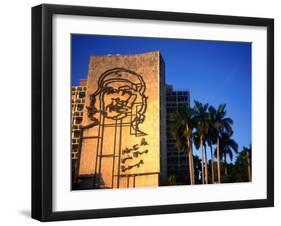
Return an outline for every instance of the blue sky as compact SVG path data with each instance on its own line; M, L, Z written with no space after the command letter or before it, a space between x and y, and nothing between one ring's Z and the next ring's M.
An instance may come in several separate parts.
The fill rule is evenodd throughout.
M72 52L72 85L78 85L80 79L86 79L90 55L125 54L133 54L159 50L165 62L166 70L166 82L173 85L175 89L189 89L191 96L191 107L193 104L194 100L210 104L216 107L220 104L226 103L227 115L233 119L234 123L233 127L234 131L233 137L239 145L239 151L244 146L248 146L251 142L251 43L241 42L229 42L219 41L153 38L88 35L83 35L73 34L71 38Z

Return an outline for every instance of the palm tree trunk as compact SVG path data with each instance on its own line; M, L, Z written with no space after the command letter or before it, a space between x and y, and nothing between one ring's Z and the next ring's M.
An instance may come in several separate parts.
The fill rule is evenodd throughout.
M188 147L189 151L188 149L189 166L190 182L191 185L195 184L194 175L193 157L192 144L190 136L188 139Z
M218 178L218 183L221 183L221 176L220 161L220 154L219 141L219 137L217 137L217 164Z
M192 171L191 164L190 153L189 155L190 150L188 146L188 148L187 155L186 155L188 162L189 170L189 174L188 172L189 176L189 180L191 186L192 184ZM188 179L188 176L187 177ZM187 183L188 185L188 182Z
M206 148L204 145L204 149L205 161L205 181L207 185L208 183L208 166L207 157Z
M228 174L227 167L226 163L227 165L226 158L226 154L224 154L224 166L225 174L227 177Z
M211 164L212 178L212 184L214 184L214 164L213 155L212 144L210 145L211 159Z
M195 180L194 167L193 153L192 140L191 139L193 138L190 137L190 155L191 159L192 173L192 180L193 184L195 184Z
M187 149L188 147L187 153L187 157L189 165L189 173L190 185L194 184L193 183L192 167L190 155L191 150L190 152L190 141L188 137L187 143L188 141L188 145Z
M246 152L247 156L248 170L248 179L250 183L251 181L251 167L250 163L251 165L250 161L249 152L248 151Z
M200 136L200 147L202 154L202 159L201 164L202 170L201 174L202 180L202 184L204 184L204 158L203 143L203 138L204 137Z

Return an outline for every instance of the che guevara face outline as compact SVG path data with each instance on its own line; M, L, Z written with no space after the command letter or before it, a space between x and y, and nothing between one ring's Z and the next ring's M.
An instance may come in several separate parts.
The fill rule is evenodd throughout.
M98 113L102 114L105 117L114 120L120 120L127 117L135 108L134 116L131 123L133 128L137 131L141 132L137 126L145 121L145 114L147 106L147 98L145 95L146 85L143 80L142 76L132 71L122 68L114 68L103 73L100 77L98 84L98 88L90 97L90 106L87 106L88 110L88 116L91 120L96 122L98 124L98 118L94 116ZM139 106L135 109L136 104Z

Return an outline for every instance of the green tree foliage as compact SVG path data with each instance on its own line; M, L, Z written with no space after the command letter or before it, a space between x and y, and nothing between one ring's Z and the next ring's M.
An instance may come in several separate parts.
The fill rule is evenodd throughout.
M251 181L251 146L245 147L239 152L239 148L237 143L232 137L234 133L232 126L234 122L231 118L227 117L226 106L225 104L219 105L217 109L207 103L205 104L195 101L193 108L186 105L180 105L176 111L170 116L171 125L168 130L175 141L178 151L187 151L188 164L187 175L171 175L168 179L168 185L189 184L222 183L244 182ZM200 152L201 159L198 155L193 155L193 146ZM208 157L206 151L209 146L210 154ZM215 147L214 152L213 151L213 146ZM232 162L234 158L236 162Z

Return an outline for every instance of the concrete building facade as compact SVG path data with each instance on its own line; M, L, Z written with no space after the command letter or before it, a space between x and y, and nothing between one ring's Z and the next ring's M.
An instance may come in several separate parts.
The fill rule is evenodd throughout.
M76 174L79 179L88 181L88 188L116 188L149 187L158 186L166 183L167 173L166 132L166 106L165 77L165 67L164 62L159 52L155 51L142 54L124 55L92 56L90 59L87 83L87 89L84 103L83 111L75 114L82 115L82 122L78 120L80 129L77 133L80 137L78 162Z
M168 178L172 176L176 176L176 181L183 184L187 182L188 168L187 151L183 151L179 152L176 146L175 140L171 136L169 128L170 124L170 118L171 114L177 110L180 105L185 105L190 106L190 92L187 90L183 90L181 91L173 89L173 86L166 84L166 106L167 118L166 116L167 128L166 132L167 138L167 147L166 145L167 153L167 174Z
M81 126L81 124L83 120L83 112L85 104L85 100L87 88L87 80L80 80L80 82L79 86L72 86L71 91L71 109L72 107L71 116L72 121L71 124L72 131L71 134L71 142L72 146L71 150L72 160L72 180L76 182L76 178L78 170L78 164L80 148Z

